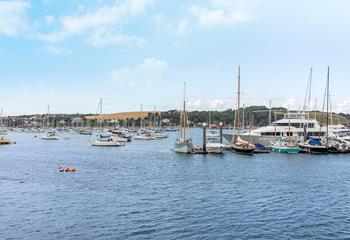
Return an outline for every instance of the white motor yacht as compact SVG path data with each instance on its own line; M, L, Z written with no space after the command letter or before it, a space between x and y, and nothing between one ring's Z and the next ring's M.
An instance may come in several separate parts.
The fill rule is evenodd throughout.
M92 147L93 146L97 146L112 147L124 146L124 144L120 142L114 140L110 135L106 134L97 134L97 135L96 139L91 142Z
M49 131L47 132L43 135L41 137L42 140L58 140L60 139L57 135L55 131Z
M309 137L317 137L323 139L326 137L327 130L326 126L321 126L319 122L314 118L307 118L307 115L304 113L290 113L285 114L283 119L277 121L268 126L262 127L240 134L240 137L244 140L252 142L254 144L260 144L264 146L271 146L271 143L276 141L277 137L289 137L295 142L303 142L305 133ZM342 125L329 125L329 137L335 136L339 132L350 132L350 130L346 128ZM224 134L225 140L231 141L233 134Z

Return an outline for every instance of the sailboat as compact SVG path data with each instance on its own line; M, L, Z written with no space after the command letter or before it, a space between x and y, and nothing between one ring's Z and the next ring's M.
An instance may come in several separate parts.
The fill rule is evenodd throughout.
M108 147L113 147L124 146L124 143L119 142L112 138L111 134L102 133L102 131L98 133L97 133L95 139L91 141L91 146ZM101 117L102 115L102 97L99 102L98 109L99 113L100 112L99 116ZM99 118L97 121L98 122ZM102 129L102 126L101 127Z
M174 151L178 153L192 153L194 148L192 142L192 138L191 140L188 124L188 116L186 110L186 97L185 93L186 89L186 83L184 83L184 92L183 109L180 114L180 120L179 137L174 144Z
M58 138L57 134L55 130L48 130L48 131L44 133L45 134L41 136L41 140L59 140L59 136ZM49 125L49 116L50 106L48 106L46 118L46 126L48 129Z
M330 67L328 67L327 75L326 94L326 104L327 108L326 117L326 136L324 141L320 138L314 137L307 139L307 141L303 143L300 143L299 146L301 150L302 153L320 154L324 154L328 153L329 147L329 79Z
M159 112L159 124L157 124L156 115L156 108L154 107L153 117L154 131L154 137L157 139L164 139L168 137L168 134L163 131L161 124L161 112Z
M247 141L242 140L240 136L239 137L240 127L240 65L238 68L238 82L237 101L237 109L235 113L234 126L235 124L234 133L232 140L231 146L234 152L244 154L253 154L254 150L255 150L255 146Z
M149 129L144 129L143 127L143 123L141 115L142 115L142 109L143 105L141 103L140 118L140 129L139 129L134 137L135 140L155 140L154 133Z

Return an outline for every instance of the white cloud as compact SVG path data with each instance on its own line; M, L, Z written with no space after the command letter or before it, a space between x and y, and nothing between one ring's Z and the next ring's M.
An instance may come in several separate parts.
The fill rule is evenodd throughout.
M0 4L0 34L2 34L11 37L15 37L27 30L28 26L26 18L26 12L29 7L30 7L30 3L29 3L25 1L1 1Z
M47 34L38 33L35 37L42 41L53 43L65 40L66 38L78 35L82 35L86 37L86 42L95 46L102 46L107 44L134 43L139 43L142 41L140 37L128 36L120 30L123 24L132 18L143 12L146 7L152 5L154 0L125 0L124 2L116 1L111 5L105 5L98 8L97 10L91 11L84 10L85 14L75 15L69 15L60 17L58 21L61 25L61 29Z
M238 0L212 0L210 7L205 6L193 5L189 7L189 10L192 14L198 21L201 26L206 27L210 27L220 25L232 25L240 23L248 22L252 19L251 12L251 7L248 3L248 1Z
M197 98L195 99L191 99L188 101L188 105L191 110L217 110L221 111L222 110L231 109L234 107L234 103L233 99L226 98L222 99L203 99Z
M102 29L102 28L97 30L87 37L86 42L88 44L97 47L101 47L112 44L130 44L141 45L147 42L143 39L139 37L135 36L131 36L123 34L117 32L113 32L109 29Z
M335 109L332 109L332 111L337 112L346 113L350 113L350 100L344 100L341 102L337 103Z
M133 69L127 68L112 71L111 78L113 81L119 84L126 84L130 87L135 86L138 81L142 81L151 82L158 81L162 77L163 73L167 71L168 67L168 63L166 61L155 58L146 58L142 63Z

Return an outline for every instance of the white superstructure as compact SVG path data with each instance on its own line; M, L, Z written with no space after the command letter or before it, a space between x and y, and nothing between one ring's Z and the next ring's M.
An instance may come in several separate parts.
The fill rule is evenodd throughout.
M319 122L315 119L309 118L308 119L305 113L286 113L283 119L274 122L270 125L246 132L240 136L241 138L247 141L249 141L255 144L261 144L265 146L270 146L272 141L275 141L276 137L286 137L290 136L294 141L303 141L305 135L311 137L316 137L325 138L327 130L326 126L321 126ZM329 125L329 137L335 137L337 132L350 132L345 126L341 125Z

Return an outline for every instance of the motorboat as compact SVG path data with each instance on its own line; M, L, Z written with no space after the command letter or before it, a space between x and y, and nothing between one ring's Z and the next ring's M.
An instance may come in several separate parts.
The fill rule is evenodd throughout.
M58 137L56 131L49 131L47 132L43 135L41 137L42 140L58 140L60 139L59 136Z
M133 136L126 131L127 130L111 130L109 131L112 135L112 137L118 141L123 142L131 142L133 137L131 137Z
M289 139L283 138L285 137L281 137L279 138L271 144L271 148L272 152L281 153L295 154L300 152L300 148L299 148L298 144Z
M210 130L209 133L206 134L207 137L220 137L220 133L217 132L213 130Z
M327 144L322 141L322 139L318 138L310 138L304 143L299 143L300 152L304 153L319 154L324 154L328 153L328 148Z
M226 145L220 142L220 138L216 137L207 137L206 140L206 149L208 153L223 153L223 149L227 146Z
M120 142L113 140L113 139L110 134L106 134L98 133L95 140L91 141L91 145L93 146L114 147L124 146L124 144Z
M160 129L156 129L154 132L154 137L157 139L163 139L168 137L168 134L163 131Z
M135 140L154 140L156 139L153 132L151 130L141 129L140 129L134 137Z

